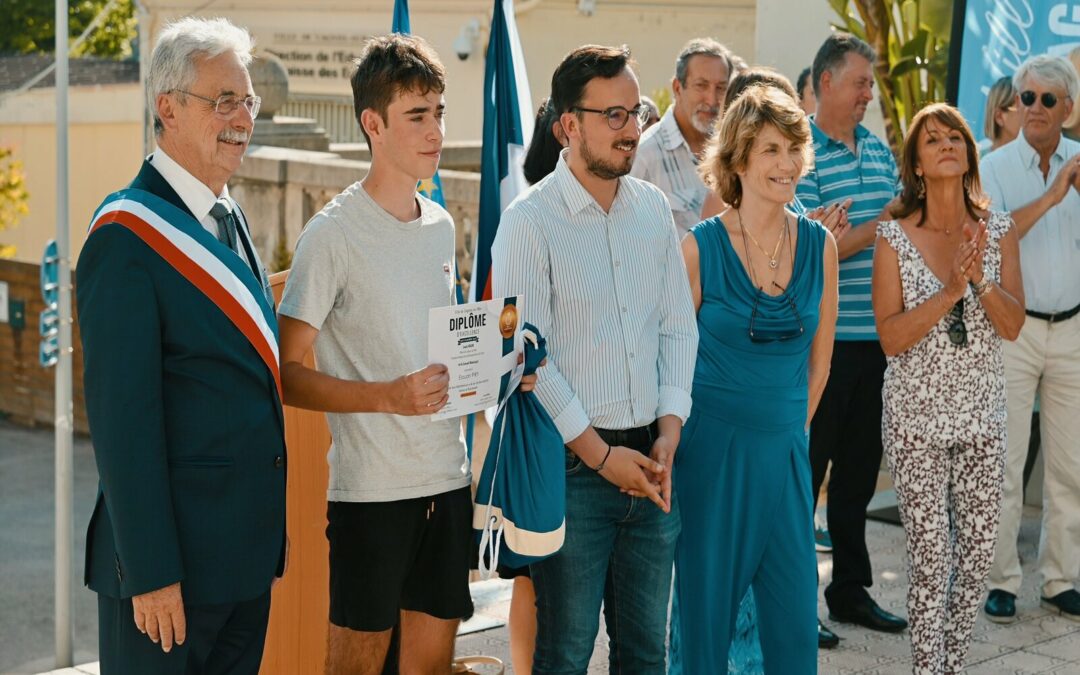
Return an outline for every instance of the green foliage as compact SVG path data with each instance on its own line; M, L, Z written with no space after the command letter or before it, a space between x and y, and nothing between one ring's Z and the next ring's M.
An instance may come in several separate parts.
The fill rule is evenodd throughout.
M293 255L286 243L285 238L281 236L275 246L273 252L273 257L269 269L270 273L277 273L291 268Z
M657 105L660 117L662 117L673 102L672 93L668 87L661 87L654 90L650 95L650 96Z
M927 104L944 100L953 4L950 0L827 0L841 20L834 27L849 32L870 44L876 50L875 78L878 85L888 140L896 154L902 145L904 132L914 115Z
M0 146L0 231L14 226L21 217L28 213L28 194L25 188L25 184L21 162L13 160L13 151L9 148ZM0 244L0 258L12 257L15 253L15 246Z
M4 13L8 16L0 25L0 54L53 53L55 46L55 4L53 0L4 0ZM131 55L131 42L136 34L136 21L133 0L119 0L102 23L87 38L74 55L122 59ZM69 42L74 41L107 4L109 0L71 0L69 6Z

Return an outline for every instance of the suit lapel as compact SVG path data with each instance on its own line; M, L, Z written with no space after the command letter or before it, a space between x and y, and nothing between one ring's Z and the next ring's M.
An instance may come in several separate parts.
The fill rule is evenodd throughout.
M217 306L246 337L272 374L280 397L281 388L278 364L277 325L272 304L266 301L264 289L248 264L206 231L192 215L158 195L134 186L109 196L97 210L88 233L89 238L100 226L116 223L128 228Z
M160 197L194 218L192 214L178 194L150 162L144 159L138 174L131 184L131 188L140 189ZM235 200L229 197L240 224L238 236L241 236L241 248L247 252L248 257L242 259L252 261L252 271L256 278L270 307L274 309L273 295L265 268L258 255L250 235L248 223L246 216Z

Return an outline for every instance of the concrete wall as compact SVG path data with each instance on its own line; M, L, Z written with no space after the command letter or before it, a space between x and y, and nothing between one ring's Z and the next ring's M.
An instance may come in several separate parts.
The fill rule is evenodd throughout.
M568 51L585 43L629 44L638 60L642 89L647 93L669 84L678 50L690 37L712 35L751 61L755 51L755 0L676 0L661 3L654 0L597 0L595 14L586 17L577 11L577 0L518 0L518 24L534 105L549 93L551 72ZM290 86L295 91L329 94L351 94L346 76L350 56L358 52L365 37L390 31L393 3L388 0L311 0L300 7L290 0L233 0L226 8L219 4L198 11L203 15L225 15L252 31L261 47L277 52L295 73L314 70L314 76L292 76ZM447 65L447 135L450 140L478 139L482 131L481 93L484 77L484 57L492 0L414 0L410 1L412 31L431 42ZM143 0L150 13L148 25L155 34L169 20L192 12L207 4L202 0ZM464 62L456 57L452 46L462 27L474 18L484 27L476 51Z
M535 102L548 93L551 71L568 49L588 42L627 43L634 49L644 92L668 86L677 49L692 36L713 35L752 62L772 65L794 79L801 67L810 63L834 16L826 0L686 0L664 3L641 0L598 0L592 17L579 14L576 0L526 0L517 2L519 27ZM143 154L141 133L144 99L136 84L71 89L71 245L76 258L88 218L106 194L125 185L135 175ZM291 245L306 219L346 185L362 177L367 165L323 154L282 156L269 148L254 148L234 181L244 207L251 212L262 254L270 261L279 239ZM253 30L261 46L334 59L339 51L357 48L364 36L388 31L392 5L388 0L314 0L301 10L287 0L233 0L227 7L216 5L202 14L225 15ZM30 196L30 214L13 230L0 233L0 242L17 245L17 260L38 261L44 244L55 232L55 163L54 90L38 89L0 103L0 144L12 145L24 164ZM486 26L491 0L411 0L413 31L428 38L444 57L448 71L448 142L461 148L466 165L483 126L479 95L483 80L483 36L476 52L466 62L455 58L452 45L462 25L476 17ZM459 229L459 244L464 247L475 223L479 178L462 175L446 184ZM170 20L206 4L200 0L147 0L149 14L142 18L152 34ZM344 78L299 78L292 80L296 90L349 92ZM881 134L880 110L875 104L866 117L871 130ZM462 271L472 266L462 257ZM348 32L331 28L349 25ZM363 157L349 149L347 156Z
M230 182L231 193L243 207L251 223L256 246L267 265L281 242L291 253L305 223L341 190L364 177L369 167L367 162L343 158L337 154L305 151L263 146L251 146L242 166ZM447 208L455 219L457 235L458 265L464 275L471 267L472 234L478 217L480 174L445 170L440 172Z
M142 158L141 133L143 98L137 84L72 88L69 93L69 188L70 238L73 253L80 249L93 211L107 194L123 187L135 176ZM0 145L13 146L15 158L23 163L29 200L29 214L21 219L15 228L0 232L0 242L16 245L16 260L39 262L45 242L55 235L56 199L56 163L55 92L50 88L33 90L13 99L5 99L0 105Z
M803 68L810 66L821 44L833 32L829 25L840 22L827 0L757 0L757 20L755 25L756 63L774 67L790 78L793 84ZM875 99L869 106L863 124L872 132L884 138L883 117L875 85Z

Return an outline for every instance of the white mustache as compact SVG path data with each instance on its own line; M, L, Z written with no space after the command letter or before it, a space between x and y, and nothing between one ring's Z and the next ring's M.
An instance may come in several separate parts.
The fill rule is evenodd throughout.
M239 143L247 143L249 137L249 133L242 131L228 129L219 134L218 139L220 141Z
M718 116L720 112L720 106L715 106L699 105L694 112L699 113L706 113L711 116L714 117Z

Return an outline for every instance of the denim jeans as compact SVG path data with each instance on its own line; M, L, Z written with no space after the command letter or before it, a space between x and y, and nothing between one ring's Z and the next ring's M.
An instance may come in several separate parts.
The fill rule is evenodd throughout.
M666 514L646 498L629 497L567 450L566 495L566 534L561 552L530 567L535 587L538 623L533 673L538 674L586 674L599 627L599 614L603 606L610 647L609 666L611 674L665 674L666 630L675 544L681 528L677 499L672 495L671 513Z

